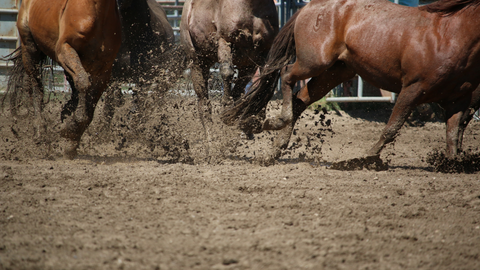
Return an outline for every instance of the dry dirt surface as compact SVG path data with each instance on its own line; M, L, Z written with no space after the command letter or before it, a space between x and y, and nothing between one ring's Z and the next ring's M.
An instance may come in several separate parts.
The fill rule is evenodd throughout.
M262 167L254 159L269 151L274 132L256 135L255 140L242 140L238 130L220 125L218 118L219 107L215 107L214 121L217 137L206 155L202 127L197 119L195 99L165 95L146 107L143 117L127 100L117 112L109 126L102 123L100 102L94 121L82 139L78 159L64 160L61 156L61 142L58 137L59 104L52 101L47 106L48 133L41 141L32 139L32 127L27 118L14 120L5 111L0 118L0 269L299 269L480 269L480 173L439 173L426 161L433 150L443 150L445 143L445 124L436 122L404 126L395 144L387 147L380 158L389 165L387 171L363 170L344 171L331 169L332 163L361 156L378 138L386 120L384 112L306 112L298 123L287 152L274 166ZM465 134L465 148L477 153L480 122L472 122Z

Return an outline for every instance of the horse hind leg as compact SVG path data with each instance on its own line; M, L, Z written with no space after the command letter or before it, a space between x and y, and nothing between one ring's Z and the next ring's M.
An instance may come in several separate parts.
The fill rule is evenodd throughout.
M47 56L37 48L33 40L34 39L27 39L22 41L22 62L25 73L23 80L23 89L31 98L34 111L34 127L35 131L34 140L40 141L46 133L46 124L43 116L44 102L44 93L42 79L42 63Z
M313 77L315 78L325 73L329 65L320 65L316 67L304 65L300 59L297 59L297 61L284 67L281 72L281 87L283 99L282 109L280 115L274 118L266 119L261 130L280 130L284 128L292 122L294 117L292 100L293 94L293 88L296 82ZM311 89L317 89L318 86L314 86L310 84ZM324 78L328 81L332 80L329 78ZM322 82L317 82L321 85L322 85ZM314 91L310 91L308 92L315 93Z
M345 81L354 77L355 72L350 69L341 61L337 61L334 65L319 75L310 79L308 83L294 96L292 98L292 120L284 128L280 130L277 136L274 140L271 155L264 160L264 164L271 164L276 159L280 157L282 150L286 149L289 142L296 122L305 109L314 102L322 98L334 87Z

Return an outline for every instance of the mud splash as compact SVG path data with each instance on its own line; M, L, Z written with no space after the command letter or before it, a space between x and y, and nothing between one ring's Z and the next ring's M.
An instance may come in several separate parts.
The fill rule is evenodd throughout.
M349 171L360 170L364 169L378 171L383 171L388 170L388 162L384 162L379 156L370 156L372 157L355 158L337 162L332 163L329 169L336 170Z
M445 152L437 150L434 150L427 155L426 162L434 167L435 172L450 173L474 173L480 171L480 153L475 153L463 152L453 159L446 157Z

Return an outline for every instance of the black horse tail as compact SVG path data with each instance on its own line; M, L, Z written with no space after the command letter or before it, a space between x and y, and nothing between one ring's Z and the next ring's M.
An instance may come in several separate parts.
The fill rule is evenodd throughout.
M256 115L260 113L272 97L280 77L280 70L294 59L296 55L296 49L294 35L294 28L296 19L300 12L296 12L291 18L283 27L275 39L267 57L265 65L261 69L260 75L254 83L248 93L234 104L233 107L226 110L222 113L221 120L227 125L234 125L239 120L245 119L252 115Z
M10 96L11 112L15 113L17 108L15 108L17 103L16 96L16 91L22 87L24 78L25 70L22 59L22 50L20 45L15 51L1 58L4 61L9 61L13 62L13 66L9 73L9 78L7 84L7 88L5 93L1 100L2 113L3 112L5 100L7 96Z

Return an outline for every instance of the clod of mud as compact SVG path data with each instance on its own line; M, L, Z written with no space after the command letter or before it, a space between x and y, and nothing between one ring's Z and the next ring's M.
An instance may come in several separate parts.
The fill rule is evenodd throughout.
M369 156L371 157L355 158L351 159L332 163L332 165L328 168L330 169L346 171L361 170L365 168L369 170L381 171L388 170L388 163L383 161L379 156Z
M447 157L444 152L438 150L434 150L427 155L426 162L434 167L436 172L449 173L474 173L480 171L480 153L470 153L462 152L456 157L452 159Z

